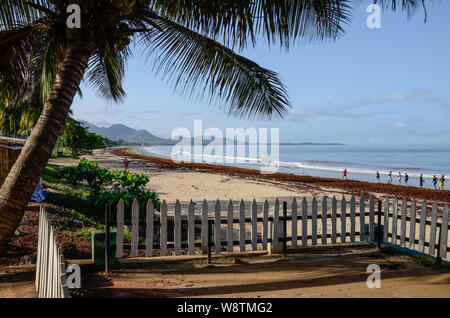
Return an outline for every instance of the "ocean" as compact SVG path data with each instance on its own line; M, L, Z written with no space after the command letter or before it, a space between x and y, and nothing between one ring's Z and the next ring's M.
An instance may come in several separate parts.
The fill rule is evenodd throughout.
M409 176L408 186L419 186L419 177L422 172L425 179L424 187L433 189L432 178L434 174L439 179L441 175L445 175L447 180L450 176L450 145L444 145L400 145L396 146L340 145L279 145L278 172L285 172L300 175L335 178L342 178L343 169L347 169L348 179L372 182L376 182L376 171L380 172L382 182L387 182L387 174L392 170L393 184L398 184L397 176L400 171L403 176L406 172ZM136 147L138 153L167 158L171 158L172 146ZM245 162L235 163L216 163L219 164L254 169L259 169L263 162L258 158L251 158ZM248 147L245 155L248 159ZM218 157L210 156L209 159ZM447 182L446 187L450 186ZM404 184L404 178L401 183Z

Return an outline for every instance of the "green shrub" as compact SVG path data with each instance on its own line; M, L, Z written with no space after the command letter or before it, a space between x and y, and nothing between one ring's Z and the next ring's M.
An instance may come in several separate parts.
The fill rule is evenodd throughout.
M71 184L76 185L86 182L89 188L90 193L88 199L92 203L96 206L101 206L108 203L115 207L121 198L126 207L130 208L134 200L138 201L141 210L144 210L148 201L151 200L155 209L160 210L160 201L156 193L148 190L145 187L149 181L149 177L144 174L133 174L121 169L116 170L108 169L100 169L97 163L82 159L78 165L74 167L66 167L63 171L64 178ZM108 185L112 187L109 189L104 187Z

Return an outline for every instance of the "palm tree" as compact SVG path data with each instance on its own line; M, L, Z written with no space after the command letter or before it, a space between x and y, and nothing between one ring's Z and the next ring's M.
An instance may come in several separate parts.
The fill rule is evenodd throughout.
M28 96L38 105L39 117L20 155L0 189L0 255L5 252L10 237L19 223L26 205L51 154L81 81L85 78L102 96L120 102L126 96L121 84L127 59L131 54L130 41L137 43L153 58L155 72L168 80L183 93L199 91L213 102L220 102L226 105L230 114L245 117L282 117L290 105L285 88L277 74L236 53L232 48L239 51L263 38L271 45L279 45L287 49L301 39L311 41L329 38L334 39L344 32L342 24L350 20L350 0L98 0L2 0L0 7L0 101L10 99L14 96ZM81 7L81 29L66 28L67 6L74 3Z

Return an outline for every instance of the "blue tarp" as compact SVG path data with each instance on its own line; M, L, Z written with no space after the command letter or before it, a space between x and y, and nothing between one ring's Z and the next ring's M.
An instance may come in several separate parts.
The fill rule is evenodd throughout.
M43 191L42 181L42 177L41 177L35 190L33 194L30 199L30 201L39 202L37 203L43 202L46 198L48 194L46 191Z

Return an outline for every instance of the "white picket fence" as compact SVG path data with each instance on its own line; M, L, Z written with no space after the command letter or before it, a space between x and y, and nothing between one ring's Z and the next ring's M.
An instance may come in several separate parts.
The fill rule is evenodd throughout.
M146 204L145 221L141 221L138 201L133 202L131 210L131 222L125 222L124 217L125 206L122 200L117 206L116 258L124 258L124 248L130 250L129 257L138 257L138 250L145 251L145 256L150 257L155 255L168 256L169 249L173 249L173 255L206 253L208 240L208 224L212 224L214 253L218 254L222 252L267 250L270 243L275 250L279 245L284 235L282 224L283 213L281 200L277 199L271 203L267 200L263 202L223 202L217 201L208 203L205 199L199 204L195 204L192 200L187 204L182 205L178 199L170 210L167 203L163 201L158 215L150 201ZM293 198L288 202L286 222L287 226L286 240L289 247L308 246L342 243L350 243L367 240L375 242L378 211L373 195L366 201L363 195L357 203L353 195L348 203L344 196L338 205L338 199L324 197L319 201L315 197ZM418 204L415 200L411 202L404 198L400 206L396 196L392 201L387 196L383 203L381 226L384 228L382 239L384 243L406 248L446 259L449 244L448 204L445 204L439 214L437 202L432 203L431 217L426 216L430 209L425 201L421 202L421 209L417 211ZM123 240L125 223L131 227L131 243L124 245ZM159 243L154 236L154 229L159 229ZM138 244L140 240L145 240L145 244Z
M55 229L50 222L47 213L41 205L39 216L38 248L37 251L36 276L35 280L36 290L40 298L70 298L70 297L66 283L66 269L63 255Z

